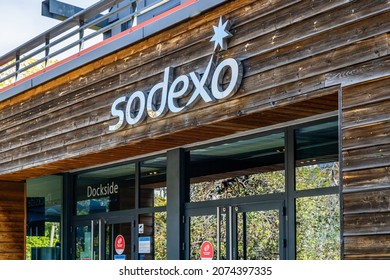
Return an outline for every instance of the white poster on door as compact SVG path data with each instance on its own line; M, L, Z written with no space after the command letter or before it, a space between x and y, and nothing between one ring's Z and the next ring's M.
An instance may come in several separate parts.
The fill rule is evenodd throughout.
M151 252L151 237L139 237L139 253L142 254L147 254Z

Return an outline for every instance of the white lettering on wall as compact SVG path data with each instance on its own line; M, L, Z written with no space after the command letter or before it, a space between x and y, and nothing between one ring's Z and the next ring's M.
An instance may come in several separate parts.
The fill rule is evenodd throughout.
M162 117L169 111L172 113L179 113L191 106L201 99L207 103L228 98L234 95L237 91L242 81L243 69L241 62L233 58L224 59L218 65L216 55L213 53L203 74L194 71L186 75L181 75L175 78L173 76L173 67L166 67L164 71L163 80L153 86L147 94L141 91L136 91L128 96L121 96L114 101L111 107L111 115L117 119L117 123L109 126L109 131L116 131L128 125L134 126L140 124L147 116L154 119ZM219 46L222 51L226 49L225 39L232 36L227 29L231 27L229 20L224 23L221 17L218 28L214 26L215 35L210 41L215 41L214 52ZM226 77L230 77L230 80L226 81Z

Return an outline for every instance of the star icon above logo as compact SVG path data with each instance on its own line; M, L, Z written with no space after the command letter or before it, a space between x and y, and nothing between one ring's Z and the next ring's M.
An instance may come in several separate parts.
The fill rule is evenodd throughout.
M229 31L229 30L231 26L231 22L227 19L224 23L222 18L221 16L219 22L218 26L213 26L214 32L214 36L209 40L214 42L214 51L216 51L219 45L221 51L222 50L227 50L227 44L226 39L230 37L232 37L232 35Z

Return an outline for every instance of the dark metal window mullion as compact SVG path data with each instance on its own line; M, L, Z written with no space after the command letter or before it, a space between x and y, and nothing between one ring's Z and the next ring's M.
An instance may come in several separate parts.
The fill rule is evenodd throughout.
M133 241L133 246L132 244L133 249L131 253L132 255L131 259L136 260L138 260L138 237L139 233L138 226L139 228L140 203L141 195L140 197L141 179L141 163L142 162L138 161L135 164L135 211L136 213L134 217L134 223L132 223Z
M339 186L331 186L333 187L329 187L312 189L303 190L294 192L294 198L310 197L317 196L321 196L335 194L339 194Z
M296 259L296 220L295 197L295 141L294 128L290 127L286 129L285 140L285 153L286 187L286 193L287 199L286 203L287 229L287 246L286 259Z

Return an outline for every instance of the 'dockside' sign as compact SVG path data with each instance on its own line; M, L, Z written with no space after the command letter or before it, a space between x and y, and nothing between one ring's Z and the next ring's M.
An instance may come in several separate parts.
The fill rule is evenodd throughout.
M121 96L114 101L111 107L111 115L117 118L117 124L109 126L109 131L116 131L128 125L134 126L141 123L147 116L154 119L162 117L169 111L173 113L179 113L195 104L200 99L207 103L228 98L236 93L241 83L243 70L242 64L237 60L233 58L227 58L218 63L216 55L213 53L203 75L195 71L174 78L172 66L165 68L163 80L152 87L147 95L144 91L136 91L128 96ZM226 38L233 36L229 32L230 24L229 20L224 22L221 16L218 26L214 26L214 35L211 40L215 42L214 49L215 53L218 47L222 50L227 50ZM231 78L227 81L223 81L228 70Z
M97 186L90 186L92 185L87 186L86 190L87 198L92 198L108 196L116 194L120 193L119 192L119 186L113 182L109 183L105 184L106 185L101 184Z

